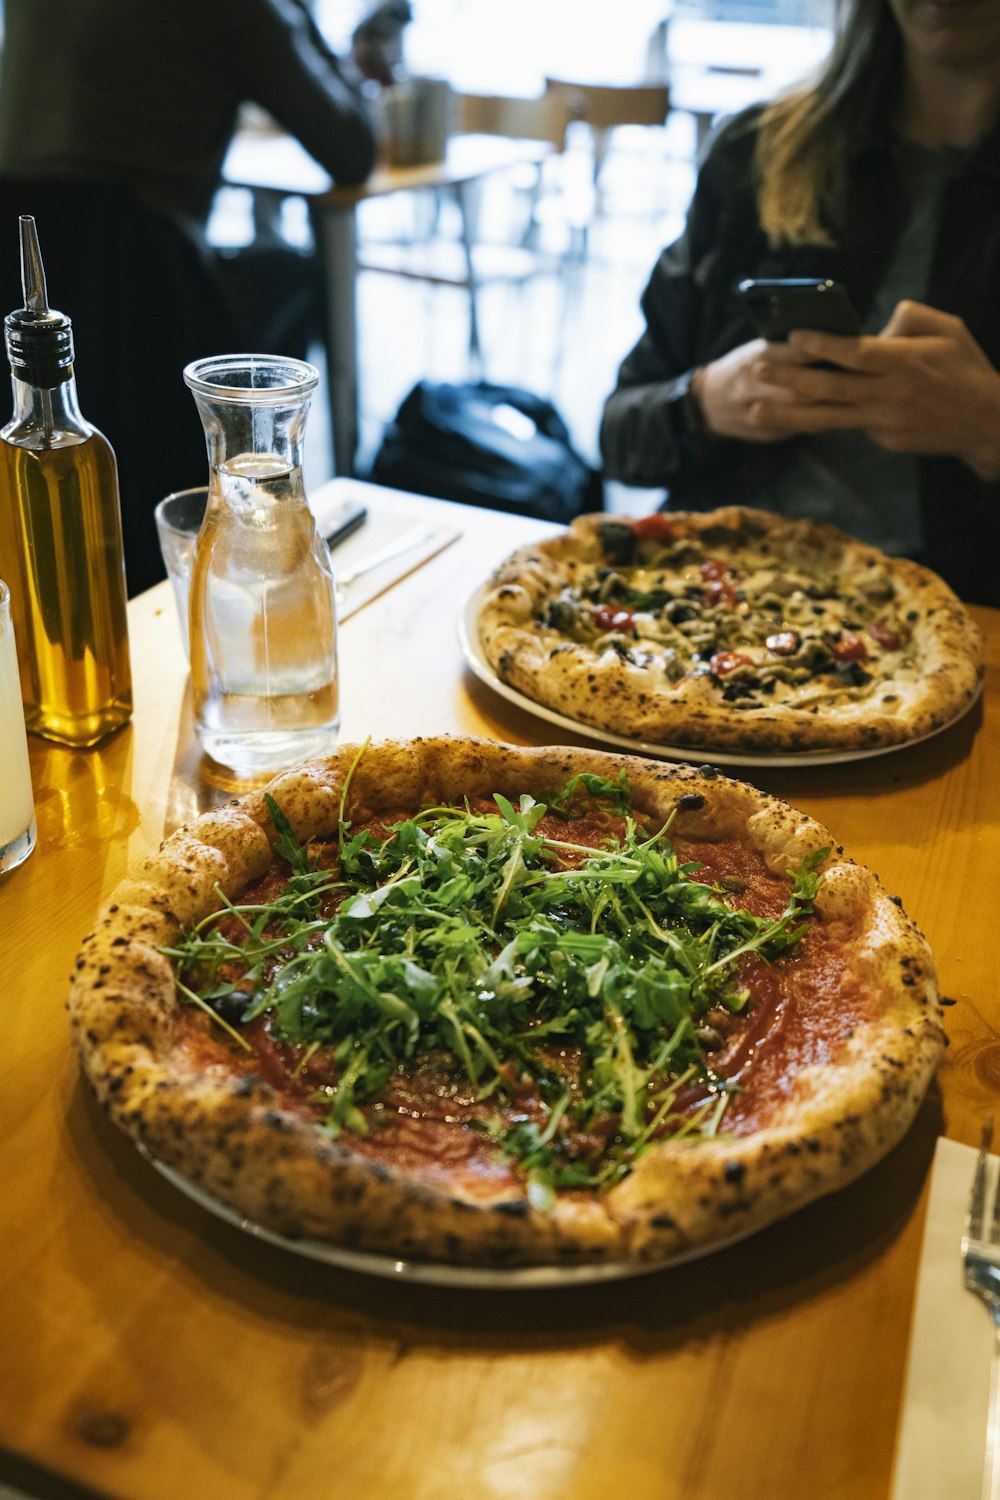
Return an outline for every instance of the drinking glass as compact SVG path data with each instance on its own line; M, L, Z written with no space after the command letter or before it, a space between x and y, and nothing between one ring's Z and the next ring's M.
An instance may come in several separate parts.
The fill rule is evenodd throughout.
M22 863L33 850L36 840L36 824L21 691L13 631L10 615L10 595L6 585L0 580L0 872L7 872Z
M171 493L157 504L154 514L162 556L173 588L185 654L189 657L189 596L191 572L197 539L207 506L208 487L203 485Z

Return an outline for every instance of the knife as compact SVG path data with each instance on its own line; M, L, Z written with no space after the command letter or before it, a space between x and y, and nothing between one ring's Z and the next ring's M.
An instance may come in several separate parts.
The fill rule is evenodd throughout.
M338 509L331 524L331 529L324 533L324 540L331 551L360 528L367 518L368 512L367 506L358 500L349 499L344 501Z

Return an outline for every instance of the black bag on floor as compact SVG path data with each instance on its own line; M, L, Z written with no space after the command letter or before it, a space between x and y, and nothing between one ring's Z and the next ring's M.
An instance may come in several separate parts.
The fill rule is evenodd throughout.
M367 478L395 488L565 524L582 512L603 508L603 487L599 474L574 450L564 421L550 402L525 390L482 382L458 385L420 382L409 392L386 431Z

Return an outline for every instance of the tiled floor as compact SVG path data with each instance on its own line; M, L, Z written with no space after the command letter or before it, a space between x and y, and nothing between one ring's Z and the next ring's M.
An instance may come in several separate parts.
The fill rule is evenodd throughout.
M665 129L622 128L605 164L600 202L589 221L584 255L566 220L586 219L591 163L588 140L579 136L558 166L562 193L541 203L542 245L556 253L574 247L576 253L555 256L555 268L521 285L489 284L480 290L479 305L484 379L523 386L551 399L568 425L576 447L591 463L598 464L598 426L603 402L614 383L616 368L642 328L638 299L659 249L679 232L693 182L693 125L688 116L674 115ZM469 355L469 304L465 290L416 282L378 272L361 272L358 291L360 363L361 467L370 461L396 408L416 380L460 382L480 375ZM483 241L509 239L524 223L525 197L512 182L493 178L484 191L480 222ZM412 232L426 199L397 195L362 205L358 222L362 241ZM310 417L306 480L320 483L329 473L323 403L317 403ZM641 513L656 505L658 493L608 486L609 507ZM441 208L440 231L453 232L447 203Z

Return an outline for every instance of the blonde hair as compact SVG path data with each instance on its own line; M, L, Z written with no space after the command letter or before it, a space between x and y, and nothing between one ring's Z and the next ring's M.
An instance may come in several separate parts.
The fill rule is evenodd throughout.
M883 97L897 77L902 40L887 0L839 0L834 40L829 57L816 79L779 97L766 106L760 118L755 154L759 220L772 245L832 244L830 225L842 208L846 183L847 149L851 126L873 98Z

